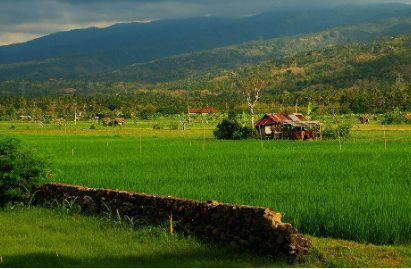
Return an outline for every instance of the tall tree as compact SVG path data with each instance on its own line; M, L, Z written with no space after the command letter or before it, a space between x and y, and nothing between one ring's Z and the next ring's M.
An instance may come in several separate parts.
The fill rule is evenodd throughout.
M251 72L245 76L238 76L238 74L233 72L234 77L234 81L236 81L237 85L241 92L250 110L251 124L252 128L254 128L255 119L254 116L254 109L260 97L260 91L267 85L266 81L262 80L261 76L257 73Z

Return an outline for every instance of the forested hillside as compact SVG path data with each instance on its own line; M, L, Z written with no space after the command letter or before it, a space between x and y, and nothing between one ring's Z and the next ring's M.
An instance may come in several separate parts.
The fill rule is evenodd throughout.
M411 76L411 34L398 38L386 37L367 44L351 45L329 46L320 50L299 53L293 56L287 56L239 70L239 77L247 76L250 72L258 75L261 79L269 82L266 91L273 93L287 91L293 93L297 92L325 90L346 90L362 88L376 88L396 86L408 86ZM236 77L230 76L230 72L222 72L220 76L198 80L196 85L200 88L206 88L213 92L220 93L229 86Z
M306 50L315 49L332 44L367 42L380 35L396 35L410 32L409 22L411 15L411 10L408 5L398 4L385 4L387 5L347 6L318 10L279 12L269 12L248 17L232 18L209 17L178 20L170 20L142 23L119 24L103 29L94 28L58 33L21 44L0 47L0 79L42 79L51 77L69 79L117 69L133 64L133 67L114 72L111 76L118 79L153 83L184 78L190 71L200 75L225 69L231 69ZM359 23L371 20L370 24L355 26ZM344 28L331 30L336 25ZM190 55L176 56L185 53L195 53ZM292 35L299 35L289 39ZM318 34L307 34L314 32Z
M357 45L373 41L378 37L384 37L389 36L394 37L406 34L411 33L411 14L408 16L398 16L364 23L341 27L337 27L314 33L279 38L268 40L253 41L237 45L215 49L210 51L200 52L171 57L158 60L143 64L137 64L103 75L114 79L130 81L139 81L145 83L153 83L171 81L182 79L192 76L200 76L208 74L213 74L219 71L235 69L244 66L246 66L301 52L314 50L332 45L347 44Z
M191 108L200 108L206 106L212 106L224 112L232 111L240 113L249 111L241 92L251 79L261 81L264 86L260 93L261 98L256 107L257 113L294 111L297 104L299 111L305 112L309 101L319 107L318 114L359 113L380 113L404 111L411 111L411 34L398 38L385 37L367 44L332 46L314 51L300 53L232 71L223 71L216 75L151 85L134 82L121 82L113 80L39 81L7 81L0 83L1 94L0 115L3 119L15 118L19 115L32 115L37 118L71 117L74 112L74 106L76 102L83 118L91 117L101 113L105 115L145 118L152 118L160 114L178 114L187 112L187 100ZM35 92L43 97L28 97L29 93ZM20 93L26 97L12 97L14 91Z

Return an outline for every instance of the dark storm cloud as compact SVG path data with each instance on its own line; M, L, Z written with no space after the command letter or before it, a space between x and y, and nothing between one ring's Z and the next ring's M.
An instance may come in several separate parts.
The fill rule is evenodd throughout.
M334 1L326 0L82 0L0 0L0 45L28 40L38 36L49 34L54 32L92 26L103 27L117 22L146 21L171 18L181 18L212 15L227 16L245 16L273 10L316 8L335 6L343 4L361 4L391 2L399 2L388 0L338 0ZM411 3L411 0L400 0L404 3Z

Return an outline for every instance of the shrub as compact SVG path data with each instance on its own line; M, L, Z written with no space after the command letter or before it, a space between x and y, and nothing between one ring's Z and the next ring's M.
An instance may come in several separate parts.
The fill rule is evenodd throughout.
M338 131L340 136L341 137L345 137L349 136L352 126L351 124L346 123L344 124L340 124L336 127L335 127L331 125L326 125L324 130L322 131L322 135L323 139L337 139L338 137Z
M384 115L384 119L382 122L382 124L388 125L395 124L409 124L411 123L411 119L408 115L402 114L402 113L397 107L393 112L387 113Z
M4 136L0 138L0 206L4 206L6 203L16 201L25 201L33 193L34 186L42 183L49 179L51 174L49 169L50 165L48 161L35 155L32 150L23 147L19 139Z
M217 125L217 129L213 131L214 136L218 139L237 140L252 138L256 138L257 136L257 132L255 129L245 126L244 127L234 118L227 118L222 120L222 122Z
M169 123L168 128L171 130L177 130L179 126L179 123Z
M155 129L160 130L158 129L163 129L163 125L162 127L159 123L155 123L153 126L153 129L157 130Z

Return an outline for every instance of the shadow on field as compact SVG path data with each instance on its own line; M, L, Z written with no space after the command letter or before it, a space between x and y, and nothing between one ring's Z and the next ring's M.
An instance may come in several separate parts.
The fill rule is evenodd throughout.
M90 268L103 267L114 267L118 268L133 267L155 267L159 268L163 267L206 267L210 268L223 267L287 267L287 262L281 259L254 257L245 253L236 253L233 251L227 255L220 255L215 251L198 252L193 249L192 253L171 253L167 254L161 253L146 254L133 256L109 256L104 254L101 256L87 257L73 258L63 254L49 253L34 253L22 255L8 256L3 256L3 262L0 267L11 268L33 268L37 267L48 268L75 267L86 267Z

